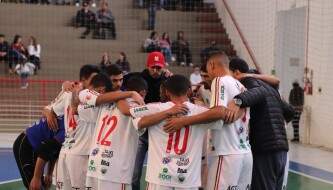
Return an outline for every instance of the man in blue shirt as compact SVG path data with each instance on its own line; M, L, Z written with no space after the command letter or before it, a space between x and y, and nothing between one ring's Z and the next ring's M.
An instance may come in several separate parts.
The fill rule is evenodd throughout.
M13 148L14 156L22 178L22 180L26 188L32 190L37 190L49 187L52 181L52 174L55 163L59 155L60 150L65 137L64 118L63 116L57 116L57 122L59 127L57 131L53 131L49 128L47 123L47 119L44 117L34 123L18 136L14 143ZM44 165L49 161L49 168L46 176L43 178Z

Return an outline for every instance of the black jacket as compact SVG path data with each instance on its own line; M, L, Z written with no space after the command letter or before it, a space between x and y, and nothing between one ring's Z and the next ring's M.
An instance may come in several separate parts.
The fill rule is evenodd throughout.
M285 127L285 125L281 103L281 99L278 91L269 85L262 81L254 78L248 78L241 80L241 82L248 90L240 94L235 97L241 99L242 103L241 107L250 107L250 134L249 132L250 142L253 153L266 153L280 151L287 151L289 150Z
M145 98L145 103L159 102L160 100L160 87L161 83L165 81L167 78L164 73L158 78L154 78L150 75L148 70L146 68L141 74L141 75L146 81L148 85L148 90L147 94Z
M289 103L294 106L303 106L304 104L304 91L300 86L296 86L298 87L294 87L290 92L289 97Z

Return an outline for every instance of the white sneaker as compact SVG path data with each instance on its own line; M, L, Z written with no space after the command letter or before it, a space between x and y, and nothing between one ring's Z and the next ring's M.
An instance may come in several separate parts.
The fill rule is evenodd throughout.
M79 3L75 3L75 6L78 7L81 5Z
M185 62L181 62L180 65L181 66L185 67L183 66L185 66Z
M164 63L166 64L164 65L169 66L169 63L167 62Z
M192 62L191 64L190 62L189 67L193 67L194 66Z
M176 59L173 55L171 58L172 63L173 62L177 61L176 60Z
M94 3L93 2L92 7L96 7L96 3Z

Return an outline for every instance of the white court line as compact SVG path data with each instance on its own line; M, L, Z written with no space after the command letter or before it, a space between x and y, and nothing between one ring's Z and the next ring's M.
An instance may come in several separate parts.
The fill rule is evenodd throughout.
M17 182L22 180L20 177L19 179L9 180L0 182L0 185L8 183Z
M333 182L329 181L316 177L312 176L299 172L289 169L290 172L303 176L314 180L322 182L333 185Z

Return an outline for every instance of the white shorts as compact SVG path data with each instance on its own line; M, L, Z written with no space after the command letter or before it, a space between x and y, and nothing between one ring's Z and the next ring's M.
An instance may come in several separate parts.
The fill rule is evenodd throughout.
M188 188L180 188L176 187L164 186L156 184L150 183L147 182L146 186L146 190L198 190L198 187Z
M57 167L57 189L62 190L72 189L83 190L85 189L85 185L87 170L88 160L88 156L86 155L79 155L61 154L59 157Z
M100 180L96 178L87 176L86 181L86 190L132 190L132 186L131 184L117 183L109 181L104 180Z
M227 155L221 156L223 155L212 157L212 162L208 170L208 175L207 190L227 190L231 189L244 190L249 190L251 185L252 173L252 168L253 164L252 153L246 153L248 154Z

